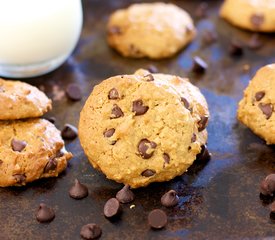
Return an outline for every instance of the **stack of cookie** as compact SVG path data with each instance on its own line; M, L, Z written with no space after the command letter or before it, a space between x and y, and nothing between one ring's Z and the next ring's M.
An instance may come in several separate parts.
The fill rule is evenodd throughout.
M64 149L64 142L61 137L60 133L52 123L44 119L40 119L41 116L52 108L52 103L43 92L28 84L17 81L9 81L0 79L0 187L15 186L21 186L38 179L46 177L51 177L56 176L66 168L67 162L73 155Z

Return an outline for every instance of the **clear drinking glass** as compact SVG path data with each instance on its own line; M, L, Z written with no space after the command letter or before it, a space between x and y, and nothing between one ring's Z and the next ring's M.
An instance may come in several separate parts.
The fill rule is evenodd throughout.
M21 78L32 77L44 74L53 70L60 66L70 55L75 47L79 39L82 27L83 19L81 0L0 0L0 76L15 78Z

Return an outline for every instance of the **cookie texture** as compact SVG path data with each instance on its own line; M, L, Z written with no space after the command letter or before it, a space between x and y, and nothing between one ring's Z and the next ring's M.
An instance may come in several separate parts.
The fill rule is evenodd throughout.
M241 122L247 126L256 134L265 140L267 144L275 144L275 107L274 109L275 103L275 64L271 64L264 67L259 70L254 77L250 82L248 86L245 90L243 99L240 101L238 111L238 118Z
M235 26L249 30L259 32L275 32L275 14L274 16L275 8L275 0L225 0L221 8L220 15L225 19Z
M48 177L55 177L65 169L67 165L67 161L72 157L72 154L66 151L64 147L64 142L61 137L59 132L52 123L43 119L33 119L31 120L1 121L0 122L0 187L15 186L21 186L38 179Z
M124 56L136 58L146 57L154 59L159 59L172 56L194 39L196 32L192 19L186 11L172 4L158 3L143 3L139 4L134 4L127 8L115 11L111 16L108 23L108 44Z
M14 120L19 119L39 117L41 116L52 108L52 103L50 99L42 92L35 87L23 82L17 81L11 81L0 79L0 120Z
M202 146L206 143L207 135L206 127L208 122L209 114L206 101L198 88L192 85L188 80L175 76L160 74L152 74L144 70L138 70L135 74L111 77L95 87L81 112L79 126L79 136L82 146L92 165L103 172L109 178L121 183L128 184L133 188L145 186L152 182L158 182L167 181L185 172L194 161Z

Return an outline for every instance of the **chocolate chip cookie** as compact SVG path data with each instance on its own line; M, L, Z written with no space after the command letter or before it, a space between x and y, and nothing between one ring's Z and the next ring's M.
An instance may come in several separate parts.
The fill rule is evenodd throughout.
M175 76L160 74L152 74L144 70L138 70L135 74L111 77L95 87L81 112L79 127L79 137L83 148L90 161L95 168L100 170L110 179L129 185L133 188L145 186L152 182L158 182L167 181L185 172L195 159L197 154L201 152L201 146L205 144L207 139L207 133L206 128L209 116L207 104L205 99L197 87L193 86L188 80Z
M50 99L42 92L35 87L23 82L17 81L11 81L0 79L0 120L14 120L19 119L39 117L41 116L52 108L52 103Z
M51 122L41 119L33 119L31 120L1 121L0 122L0 187L15 186L21 186L38 179L48 177L55 177L66 168L67 162L72 156L72 154L66 151L64 147L64 142L61 137L59 132Z
M238 111L238 119L252 130L256 134L265 140L267 144L275 144L275 94L274 96L275 88L275 64L271 64L264 67L259 70L254 77L250 82L248 87L245 90L243 99L240 101Z
M232 24L245 29L258 32L275 32L275 14L274 16L275 8L275 0L225 0L222 6L220 13L221 16Z
M158 3L143 3L139 4L132 4L129 8L115 11L111 16L108 25L108 44L124 56L136 58L146 57L154 59L159 59L172 56L194 39L196 32L192 19L186 11L172 4Z

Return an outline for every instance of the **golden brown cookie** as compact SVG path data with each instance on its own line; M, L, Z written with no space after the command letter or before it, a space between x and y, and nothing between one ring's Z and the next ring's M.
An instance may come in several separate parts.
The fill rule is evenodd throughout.
M12 120L28 118L39 117L48 111L51 110L52 104L51 100L42 92L35 87L23 82L17 81L11 81L0 79L0 120Z
M192 41L196 34L196 31L192 20L188 13L182 9L172 4L158 3L143 3L139 4L134 4L126 9L118 10L111 15L108 25L108 39L109 45L115 49L124 56L137 58L146 57L154 59L159 59L172 56L185 46Z
M252 130L256 134L265 140L267 144L275 144L275 93L275 64L271 64L264 67L259 70L254 77L250 82L248 86L245 90L243 99L240 101L238 111L238 119Z
M206 143L207 137L206 127L209 115L207 104L199 89L194 86L186 79L175 76L160 74L151 74L144 70L139 70L133 75L123 75L110 78L97 85L88 99L81 113L79 127L79 137L83 148L93 166L101 171L110 179L127 184L134 188L145 186L152 182L160 182L169 180L185 172L194 161L202 146Z
M220 13L221 16L232 24L245 29L258 32L275 32L275 0L225 0L222 6Z
M31 119L33 120L1 121L0 122L0 187L15 186L21 186L38 179L48 177L55 177L65 169L67 165L67 162L73 155L65 150L64 146L64 142L61 137L59 131L49 121L41 119Z

